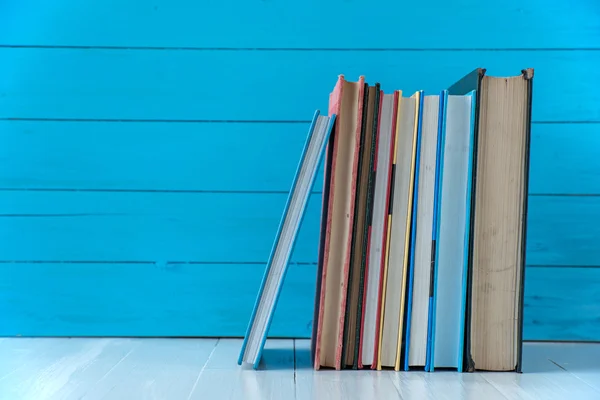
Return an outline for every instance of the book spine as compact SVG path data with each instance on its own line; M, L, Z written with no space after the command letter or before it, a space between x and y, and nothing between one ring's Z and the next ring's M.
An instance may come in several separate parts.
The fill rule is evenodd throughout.
M362 354L364 331L364 321L365 315L363 311L366 305L366 298L365 294L367 290L368 280L370 245L372 238L373 198L374 200L375 182L377 171L377 159L378 147L380 143L381 109L383 102L384 92L379 89L379 84L376 84L377 90L376 113L374 117L374 130L373 134L375 140L371 156L371 167L372 175L370 179L370 185L367 203L367 216L368 226L365 246L364 267L364 280L362 286L362 299L360 309L361 309L360 328L358 367L360 369L364 368L362 361Z
M341 306L341 316L339 322L337 343L335 359L336 369L341 369L341 365L344 331L345 311L347 299L346 290L348 283L348 279L350 263L352 240L353 233L352 230L354 219L355 197L350 195L349 217L348 224L350 228L347 239L346 252L344 259L341 288L342 293ZM364 76L360 76L358 82L359 86L358 101L358 105L355 135L355 147L353 150L352 158L351 187L350 193L354 193L356 189L360 137L362 121L364 86Z
M322 249L322 263L319 269L321 270L321 278L319 294L319 304L315 345L314 368L319 371L321 364L320 356L322 331L323 323L326 286L327 266L329 255L329 249L331 225L332 217L331 213L327 212L324 214L325 222L325 232ZM329 105L329 115L336 114L339 120L343 88L345 80L343 75L340 75L332 93L330 94ZM333 143L331 151L330 177L327 183L329 189L328 192L335 186L335 173L338 142L336 139L339 135L339 123L336 123L332 133ZM327 211L331 210L333 203L333 196L329 195L322 200L327 202Z
M528 87L527 96L527 108L526 125L524 143L524 149L523 188L522 221L521 244L521 251L520 258L521 264L518 272L521 276L518 298L518 306L519 312L517 332L517 363L515 369L518 374L522 372L523 323L524 305L524 294L526 267L526 250L527 228L528 204L528 195L530 168L530 153L531 131L532 100L533 96L533 81L534 69L526 69L522 71L523 78L527 80Z

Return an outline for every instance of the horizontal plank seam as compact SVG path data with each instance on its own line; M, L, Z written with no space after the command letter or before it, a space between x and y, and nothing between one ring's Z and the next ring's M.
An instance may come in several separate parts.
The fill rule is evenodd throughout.
M163 193L186 194L258 194L262 195L264 194L285 195L289 194L289 191L281 190L220 190L170 189L113 189L75 188L22 188L0 187L0 192L4 191L9 192L89 192L142 193ZM311 194L322 194L322 189L311 191Z
M554 265L542 264L526 264L526 267L531 268L555 268L559 269L561 268L568 269L572 268L593 269L600 268L600 265L572 265L558 264Z
M204 119L119 119L103 118L99 119L91 118L26 118L4 117L0 117L0 121L21 122L82 122L86 123L90 122L113 123L201 123L228 124L307 124L311 122L311 120L247 120L225 119L220 120Z
M533 197L596 197L600 196L600 194L594 193L528 193L528 196Z
M97 261L91 260L0 260L0 264L123 264L146 265L266 265L268 261L185 261L158 261L144 260L140 261L114 260ZM304 265L302 266L316 265L316 262L290 262L290 265Z
M101 118L40 118L30 117L26 118L16 117L0 117L0 122L4 121L11 122L70 122L93 123L176 123L199 124L309 124L312 120L248 120L226 119L123 119ZM550 121L540 120L538 121L532 121L532 124L542 124L546 125L559 124L600 124L600 120L581 120L559 121Z
M247 195L287 195L290 191L282 190L230 190L176 189L125 189L83 188L27 188L5 187L0 187L0 192L64 192L121 193L155 193L166 194L170 193L177 194L217 194L234 195L238 194ZM533 197L600 197L600 193L529 193L528 196ZM322 189L316 189L311 191L311 195L318 195L322 194ZM6 214L0 214L0 217L5 216L14 216L19 214ZM58 214L43 214L46 215L60 215ZM70 216L75 214L67 214ZM33 214L27 214L28 216Z
M496 48L476 47L458 47L454 48L440 47L429 47L425 48L407 47L304 47L205 47L183 46L133 46L77 45L60 45L0 44L0 48L19 49L49 49L72 50L107 50L130 51L227 51L263 52L292 51L305 52L350 52L354 51L371 52L526 52L561 51L565 52L578 51L600 51L600 47L548 47L544 48L520 47L500 47Z
M162 265L266 265L268 261L197 261L183 261L177 260L173 261L131 260L100 260L96 261L92 260L0 260L0 264L93 264L117 264ZM526 268L541 268L564 269L600 269L600 265L569 265L559 264L555 265L541 264L527 264ZM316 266L317 262L294 262L289 265L312 266Z

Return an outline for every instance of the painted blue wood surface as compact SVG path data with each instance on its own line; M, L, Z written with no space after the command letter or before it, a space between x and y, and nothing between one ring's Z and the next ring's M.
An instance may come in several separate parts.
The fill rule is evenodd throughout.
M217 263L257 262L266 263L287 197L286 193L201 193L53 191L4 191L5 196L0 196L0 260L19 261L43 260L48 261L156 261L161 263L173 261L187 261ZM307 207L307 212L292 255L292 261L309 263L316 262L321 194L312 194Z
M264 264L182 264L172 263L161 265L150 263L26 263L12 264L0 263L0 270L3 278L0 282L0 336L59 336L67 334L73 336L239 336L245 329L264 270ZM302 300L314 294L316 273L316 267L311 265L292 265L288 272L286 285L282 292L270 333L276 336L307 336L311 330L312 302Z
M404 4L393 1L334 0L287 3L272 1L243 1L133 0L94 2L24 0L19 2L0 1L0 281L0 335L243 336L313 110L327 110L328 95L341 72L351 80L364 73L369 82L379 81L384 89L439 91L476 67L486 67L491 75L516 74L523 67L535 68L525 319L525 338L541 340L599 340L600 236L600 91L600 8L595 0L577 2L504 0L499 2L429 0ZM308 337L311 325L322 176L318 178L293 258L296 263L288 274L271 335Z
M288 192L308 128L309 123L197 123L0 121L0 162L10 168L0 168L0 189L61 189L126 190L226 192ZM600 158L596 155L600 144L600 124L534 124L532 128L530 194L600 194ZM313 192L322 192L322 167L321 174L317 177Z
M178 193L156 192L32 191L0 191L0 261L98 261L157 262L266 263L287 195L267 193ZM597 240L600 235L600 196L530 196L528 222L527 263L535 265L563 265L591 266L600 265L600 247ZM321 194L312 194L292 257L293 262L316 263L317 255Z
M0 118L111 119L174 120L310 120L315 108L327 110L328 96L341 72L351 81L364 74L368 82L380 81L383 90L391 91L400 88L409 93L419 90L437 94L475 67L486 66L490 75L515 75L525 67L535 66L536 85L533 96L533 120L558 122L571 121L600 121L600 91L591 89L600 87L600 51L287 51L215 51L189 51L104 49L0 48L0 77Z
M0 27L0 38L12 45L81 46L119 46L245 48L432 48L597 48L600 40L600 12L596 0L579 0L575 2L536 0L506 0L490 3L477 0L458 0L452 1L428 0L406 3L389 0L364 1L332 0L307 0L299 2L220 0L206 1L173 0L135 1L111 0L83 3L76 0L45 1L41 0L22 0L13 2L5 0L0 5L6 20Z
M0 312L3 318L0 324L0 336L59 336L67 334L73 336L236 336L245 330L264 268L261 264L182 264L172 263L160 266L152 263L42 263L0 264L0 270L4 278L0 283ZM528 266L526 272L524 335L527 340L597 340L600 330L597 322L600 317L600 304L596 301L600 293L600 268L540 267ZM307 300L314 294L316 265L295 265L290 268L270 332L273 337L310 337L312 326L312 302Z
M524 338L531 340L541 339L545 340L598 341L600 337L600 278L600 268L596 267L584 268L574 267L527 267L526 272L526 280L524 306Z
M0 162L11 168L0 168L0 183L2 187L28 189L81 189L224 192L289 192L310 123L202 123L92 122L18 121L0 121ZM314 188L319 193L322 189L322 174Z

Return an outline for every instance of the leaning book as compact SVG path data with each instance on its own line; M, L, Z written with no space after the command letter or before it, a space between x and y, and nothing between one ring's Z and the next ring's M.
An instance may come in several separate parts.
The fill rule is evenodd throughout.
M313 184L318 172L319 165L335 121L335 114L329 116L321 115L317 109L312 120L292 185L275 238L264 276L259 291L242 346L238 361L238 365L250 364L256 369L259 365L269 329L285 277L298 232L305 214L306 208Z

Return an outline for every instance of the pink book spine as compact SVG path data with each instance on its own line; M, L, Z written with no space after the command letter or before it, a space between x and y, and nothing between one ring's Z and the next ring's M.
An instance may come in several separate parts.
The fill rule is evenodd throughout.
M355 198L354 194L356 190L357 177L358 173L358 165L360 149L360 141L363 110L364 88L364 76L360 76L357 84L359 85L357 118L356 122L355 143L354 152L352 158L352 170L349 218L347 222L349 226L349 234L347 240L346 254L344 260L341 289L342 293L341 310L341 316L339 322L339 333L337 341L336 356L336 369L341 369L345 315L345 311L347 299L347 290L350 264L354 219Z
M323 248L323 263L319 306L317 334L315 346L315 352L314 369L319 370L321 364L320 359L321 341L326 290L327 265L329 256L329 250L331 227L332 212L328 212L325 233L325 242ZM336 114L336 118L339 118L341 107L341 102L343 86L345 80L343 75L340 75L332 93L330 93L329 100L329 107L328 111L329 115ZM331 210L333 206L333 190L335 183L335 172L338 140L334 140L334 145L332 153L330 187L330 194L329 199L323 199L323 201L328 201L328 209ZM335 124L335 137L339 136L339 124Z

